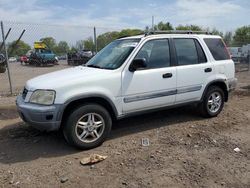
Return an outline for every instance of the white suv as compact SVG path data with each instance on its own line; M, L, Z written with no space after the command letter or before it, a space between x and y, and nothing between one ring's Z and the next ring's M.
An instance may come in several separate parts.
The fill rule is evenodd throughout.
M67 69L43 75L27 81L22 96L18 96L16 101L19 113L24 121L41 130L51 131L62 128L66 139L69 143L82 149L88 149L101 145L110 132L113 120L162 108L196 103L204 117L213 117L218 115L227 101L229 92L235 88L236 84L234 64L221 37L207 34L185 34L181 33L175 34L151 34L129 37L116 40L108 45L91 59L86 65Z

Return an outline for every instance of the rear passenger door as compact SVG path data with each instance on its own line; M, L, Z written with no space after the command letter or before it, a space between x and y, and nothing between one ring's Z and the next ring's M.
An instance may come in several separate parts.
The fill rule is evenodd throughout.
M213 73L213 65L207 62L206 56L198 40L194 38L173 38L173 44L175 48L177 65L177 87L176 104L200 100L206 83L209 78Z

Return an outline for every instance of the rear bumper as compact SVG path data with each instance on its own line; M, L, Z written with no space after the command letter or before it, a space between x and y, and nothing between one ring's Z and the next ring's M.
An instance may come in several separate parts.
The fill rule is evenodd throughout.
M228 80L228 88L229 92L230 92L236 89L237 83L237 78L233 78L233 79Z
M23 120L35 128L42 131L52 131L57 130L60 128L61 122L60 116L61 112L61 109L60 111L62 105L51 105L49 106L34 104L24 102L22 96L18 96L16 100L17 109L20 116Z

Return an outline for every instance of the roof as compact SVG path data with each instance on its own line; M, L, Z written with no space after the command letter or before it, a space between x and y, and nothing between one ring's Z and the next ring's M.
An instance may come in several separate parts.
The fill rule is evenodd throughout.
M178 33L175 33L171 34L156 34L144 35L146 34L142 35L138 35L126 37L121 38L118 40L123 39L134 39L151 38L161 38L165 37L176 38L182 37L187 38L191 38L195 37L200 38L220 38L222 37L218 35L202 34L186 34Z

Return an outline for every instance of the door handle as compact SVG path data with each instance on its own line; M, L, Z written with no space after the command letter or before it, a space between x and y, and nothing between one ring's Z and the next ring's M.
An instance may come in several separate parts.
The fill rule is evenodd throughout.
M171 78L172 77L172 73L166 73L161 76L164 78Z
M204 72L208 73L206 72L212 72L212 68L206 68L205 67Z

